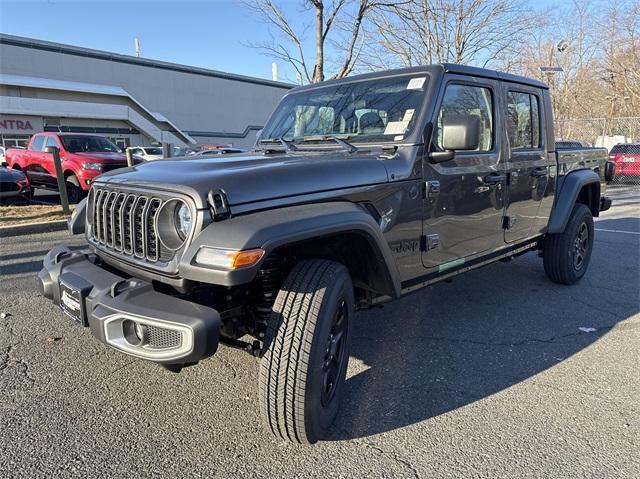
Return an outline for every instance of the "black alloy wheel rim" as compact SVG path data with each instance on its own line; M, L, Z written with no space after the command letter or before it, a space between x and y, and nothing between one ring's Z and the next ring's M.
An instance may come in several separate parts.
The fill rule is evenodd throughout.
M574 245L573 266L576 271L580 271L584 266L587 257L589 246L589 230L586 222L582 222L579 227L578 233Z
M346 301L341 298L332 322L331 330L326 343L323 367L322 368L322 382L321 403L323 407L327 407L331 403L334 398L346 353L345 345L348 325L348 309Z
M72 184L67 189L67 193L68 199L70 203L78 203L80 199L79 188Z

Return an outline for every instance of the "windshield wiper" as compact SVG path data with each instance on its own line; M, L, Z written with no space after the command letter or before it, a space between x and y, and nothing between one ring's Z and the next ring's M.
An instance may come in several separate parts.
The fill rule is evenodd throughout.
M286 152L295 151L299 150L298 149L295 145L293 141L294 140L285 140L282 136L277 138L262 139L258 142L261 144L266 143L272 142L270 143L276 142L281 144Z
M274 139L277 141L281 143L285 149L286 152L293 151L297 151L298 149L295 145L293 141L294 140L286 140L282 137L281 137Z
M330 140L335 142L344 150L350 153L354 153L358 151L358 148L352 144L337 136L333 135L325 135L317 137L308 137L303 139L302 142L311 141L325 141Z
M326 139L328 140L332 140L339 144L341 147L350 153L356 153L359 149L352 144L336 136L327 136Z

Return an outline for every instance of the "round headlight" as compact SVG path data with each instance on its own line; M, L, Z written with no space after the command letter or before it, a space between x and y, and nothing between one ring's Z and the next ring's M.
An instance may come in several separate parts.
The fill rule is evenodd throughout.
M164 203L160 209L157 218L157 231L159 239L163 246L170 250L175 251L182 247L193 229L194 221L190 208L186 203L178 199L174 199Z
M183 240L186 238L191 230L192 224L192 219L190 210L188 206L184 203L179 203L179 205L176 209L176 217L175 222L178 233Z

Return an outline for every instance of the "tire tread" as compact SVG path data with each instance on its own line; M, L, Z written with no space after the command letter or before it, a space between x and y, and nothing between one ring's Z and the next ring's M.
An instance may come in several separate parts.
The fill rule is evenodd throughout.
M275 436L286 441L301 443L314 443L318 438L309 437L305 422L305 399L307 380L307 373L316 325L321 312L326 289L332 285L340 272L347 272L344 266L336 262L325 260L305 260L294 266L281 288L274 303L272 317L268 324L265 336L263 355L260 366L259 383L260 408L263 421Z

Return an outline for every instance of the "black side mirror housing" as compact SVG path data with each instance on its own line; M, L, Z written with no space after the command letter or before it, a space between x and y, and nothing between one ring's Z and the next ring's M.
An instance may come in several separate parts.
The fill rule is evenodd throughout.
M475 115L450 115L445 120L443 127L443 148L446 150L460 150L465 151L478 149L480 137L480 118Z
M442 129L443 139L443 151L430 152L430 160L433 164L451 160L455 157L455 151L466 151L475 150L479 147L480 133L480 118L475 115L447 115Z

